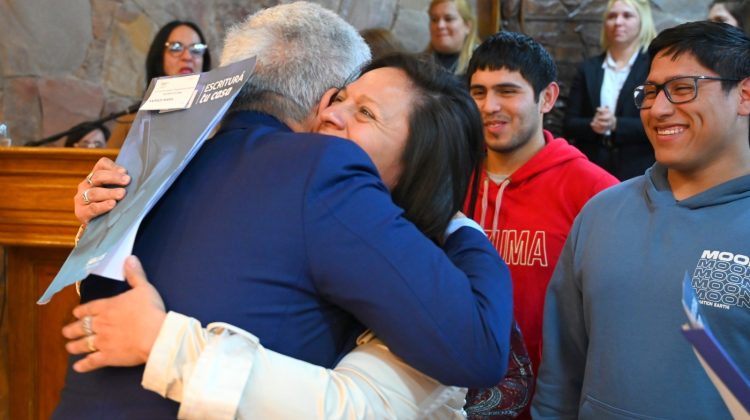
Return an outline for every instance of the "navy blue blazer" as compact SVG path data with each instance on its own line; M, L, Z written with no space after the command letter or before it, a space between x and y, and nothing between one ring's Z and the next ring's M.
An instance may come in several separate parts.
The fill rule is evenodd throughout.
M204 324L223 320L256 334L267 348L329 368L354 345L355 338L368 326L411 365L447 384L481 387L494 385L502 378L507 364L513 298L507 268L483 233L464 227L449 237L442 249L423 236L393 203L370 158L353 142L325 135L292 133L284 124L266 115L244 111L231 116L216 137L206 143L146 218L137 235L134 252L141 259L150 280L162 295L166 308L195 317ZM176 405L140 388L141 368L107 368L87 374L69 373L57 418L79 415L131 418L167 417L176 415ZM82 283L82 300L89 300L122 292L126 285L100 278L89 278Z
M639 111L635 106L633 98L634 89L646 80L650 67L650 58L646 53L639 52L628 76L625 81L618 97L615 113L617 120L617 127L610 137L608 142L604 142L603 136L594 132L589 125L599 105L604 72L602 65L606 57L606 53L586 60L582 64L570 87L564 122L564 136L583 152L592 161L622 180L641 175L655 162L653 149L644 131Z

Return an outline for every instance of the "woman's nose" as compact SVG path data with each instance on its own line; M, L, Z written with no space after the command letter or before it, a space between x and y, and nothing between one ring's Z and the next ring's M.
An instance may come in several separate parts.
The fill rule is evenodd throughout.
M334 104L323 110L321 114L321 121L327 126L338 130L342 130L346 127L345 120L345 106Z

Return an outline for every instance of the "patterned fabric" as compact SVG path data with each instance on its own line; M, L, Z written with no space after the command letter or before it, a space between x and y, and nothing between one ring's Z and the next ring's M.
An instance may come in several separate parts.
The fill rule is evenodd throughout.
M512 419L518 417L522 413L528 413L528 408L534 388L534 377L528 353L524 343L522 335L518 325L514 322L511 331L511 349L507 374L500 383L494 387L483 389L470 389L466 397L467 402L464 408L469 419L477 420L484 419Z

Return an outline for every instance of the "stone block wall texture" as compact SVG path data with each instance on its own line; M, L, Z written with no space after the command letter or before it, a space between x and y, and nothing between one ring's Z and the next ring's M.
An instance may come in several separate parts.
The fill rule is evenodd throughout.
M0 0L0 120L8 123L14 145L20 145L63 131L80 122L99 118L124 109L138 101L145 87L145 57L152 38L162 25L174 19L193 20L203 29L215 58L220 55L220 45L225 29L258 9L289 1L251 0L69 0L62 2L43 0ZM357 28L385 27L394 30L410 50L420 51L428 43L426 8L430 0L317 0L321 5L339 13ZM50 145L61 145L62 139Z
M43 0L0 0L0 121L8 122L14 145L19 145L63 131L82 121L96 119L124 109L139 99L145 87L144 72L145 55L155 32L165 23L174 19L194 20L205 32L215 57L219 55L219 48L225 28L259 9L288 1L258 0L69 0L62 2ZM554 129L564 104L568 84L581 60L599 52L598 37L605 0L473 0L474 4L487 5L494 1L500 1L503 28L528 33L543 43L558 61L563 94L557 110L548 117L550 127ZM427 9L430 0L317 0L321 5L337 12L359 29L382 27L391 29L410 51L422 51L429 41ZM705 16L709 0L651 0L659 29L689 20L700 19Z

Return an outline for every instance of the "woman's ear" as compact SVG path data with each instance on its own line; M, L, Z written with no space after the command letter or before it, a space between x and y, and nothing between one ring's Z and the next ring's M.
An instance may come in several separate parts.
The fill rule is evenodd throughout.
M464 20L465 25L466 29L466 34L464 35L468 37L471 33L474 26L476 24L475 21L471 20L468 21Z

